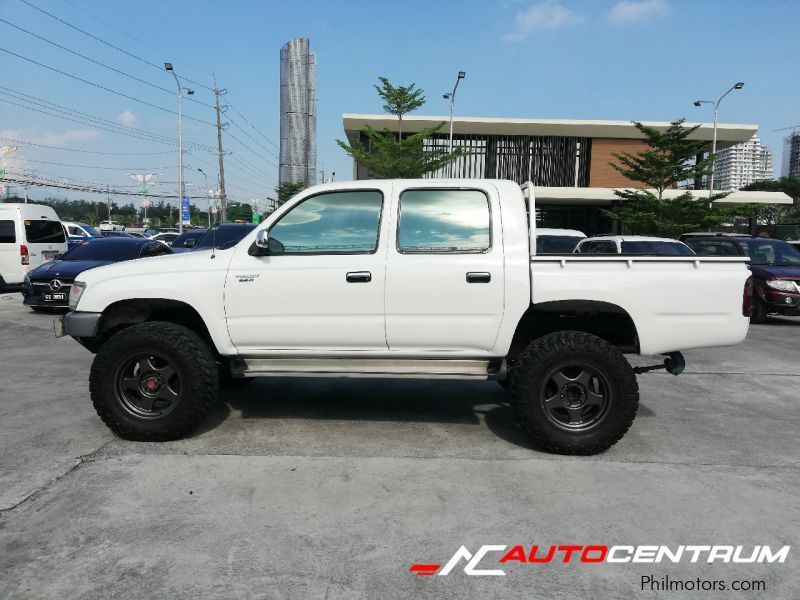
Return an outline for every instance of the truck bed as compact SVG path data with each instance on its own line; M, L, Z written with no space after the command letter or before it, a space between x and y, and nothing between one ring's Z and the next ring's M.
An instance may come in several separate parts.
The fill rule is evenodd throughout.
M748 259L739 257L634 257L622 255L575 255L553 256L531 256L531 299L534 305L563 301L611 304L625 310L635 323L641 354L655 354L703 347L733 345L743 341L747 333L749 320L743 313L743 292L749 272L745 265Z

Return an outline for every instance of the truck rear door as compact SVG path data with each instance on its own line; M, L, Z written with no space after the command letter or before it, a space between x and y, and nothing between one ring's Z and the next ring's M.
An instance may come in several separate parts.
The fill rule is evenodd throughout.
M503 239L498 196L494 187L456 187L452 185L431 183L401 190L393 206L392 229L395 233L387 254L386 307L386 334L390 350L419 353L452 351L459 354L488 352L493 346L502 321L504 300L504 268Z

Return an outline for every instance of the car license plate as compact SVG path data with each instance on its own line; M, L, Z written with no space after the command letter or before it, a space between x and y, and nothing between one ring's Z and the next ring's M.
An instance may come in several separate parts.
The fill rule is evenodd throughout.
M57 257L59 253L57 252L42 252L43 256L45 260L52 260L56 258Z
M47 302L66 301L66 293L44 293L44 300Z

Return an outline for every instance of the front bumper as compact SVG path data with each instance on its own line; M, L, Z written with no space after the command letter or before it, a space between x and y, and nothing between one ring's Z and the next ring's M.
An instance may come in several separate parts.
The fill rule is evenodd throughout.
M63 333L74 338L95 338L97 334L102 313L70 311L63 318Z
M780 290L765 290L765 299L769 312L778 312L782 314L791 315L800 313L800 294L796 293L779 291Z
M24 305L33 307L56 308L67 308L68 305L71 282L65 282L62 288L57 291L60 293L65 293L65 301L47 301L43 298L45 293L52 293L48 283L36 282L27 283L23 282L21 289Z

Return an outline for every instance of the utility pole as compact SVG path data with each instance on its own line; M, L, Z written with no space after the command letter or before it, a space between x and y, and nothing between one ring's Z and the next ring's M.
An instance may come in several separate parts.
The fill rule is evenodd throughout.
M222 110L220 104L220 96L226 93L225 89L218 89L216 83L216 78L214 77L215 84L214 91L215 97L216 121L218 144L219 176L219 188L220 208L221 222L226 222L227 218L227 201L225 189L224 174L224 153L222 141L222 135L223 125L221 122L221 114Z
M108 220L111 221L112 220L111 213L111 203L109 185L107 185L107 198L108 216Z

